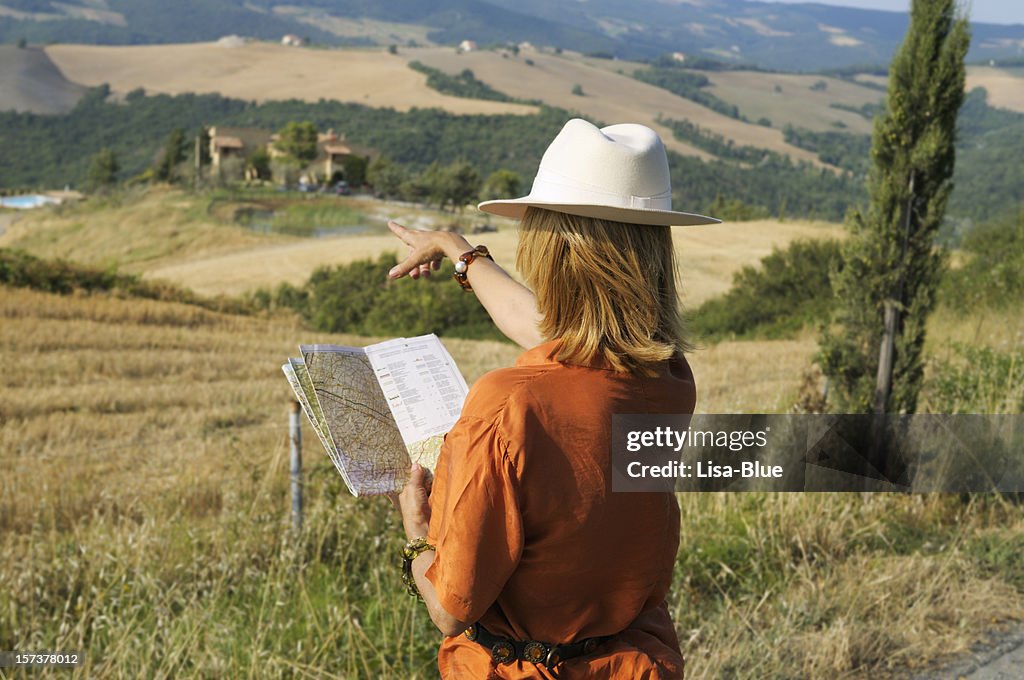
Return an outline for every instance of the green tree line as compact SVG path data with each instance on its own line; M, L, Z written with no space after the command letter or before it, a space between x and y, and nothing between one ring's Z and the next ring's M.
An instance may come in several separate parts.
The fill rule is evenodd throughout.
M534 115L456 115L436 109L415 109L405 112L323 100L314 104L290 99L259 104L213 95L147 95L139 89L120 103L108 101L110 90L105 85L91 90L70 113L58 115L0 112L0 189L83 186L95 156L105 148L115 155L117 178L135 177L157 164L161 153L167 154L173 130L185 130L185 157L191 155L195 137L205 125L239 125L278 130L295 121L308 121L320 129L335 128L354 142L373 148L405 174L423 173L436 161L442 168L467 159L482 178L504 168L522 178L531 178L547 145L571 114L561 109L542 107ZM709 162L669 152L676 202L685 209L709 212L723 198L754 208L754 213L838 219L865 197L862 182L795 162L762 150L731 145L689 124L674 126L685 139L725 158ZM961 135L950 215L982 221L1022 202L1024 179L1024 114L988 107L982 90L969 95L960 117ZM849 149L850 158L839 156L831 160L851 166L857 143L842 143L836 149Z
M633 78L659 87L679 96L689 99L721 114L737 119L746 120L741 114L738 107L723 100L710 92L703 89L710 85L710 80L702 73L676 67L653 66L646 69L638 69L634 71Z
M458 97L505 102L517 101L510 96L493 88L486 83L477 79L473 71L467 68L454 76L435 68L430 67L418 61L413 61L408 64L410 68L427 75L427 86L442 93Z

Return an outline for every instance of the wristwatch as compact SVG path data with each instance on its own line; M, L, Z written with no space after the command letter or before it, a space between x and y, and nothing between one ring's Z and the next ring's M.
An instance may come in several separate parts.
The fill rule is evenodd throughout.
M493 261L493 258L485 245L478 245L474 249L462 254L455 263L455 270L453 277L465 291L472 291L472 288L468 281L467 274L469 265L473 263L478 256L483 256Z

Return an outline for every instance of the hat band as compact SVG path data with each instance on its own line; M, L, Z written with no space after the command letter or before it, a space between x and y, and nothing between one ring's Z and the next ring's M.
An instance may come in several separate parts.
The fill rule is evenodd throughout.
M652 196L627 195L605 191L597 187L589 186L544 169L540 169L535 178L528 198L535 200L555 204L568 204L593 205L634 209L671 211L671 193L670 189Z

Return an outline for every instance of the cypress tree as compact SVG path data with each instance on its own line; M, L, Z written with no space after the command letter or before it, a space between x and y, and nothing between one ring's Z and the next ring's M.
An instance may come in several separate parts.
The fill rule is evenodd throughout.
M175 128L168 136L162 153L158 160L155 171L157 181L174 181L176 169L185 159L185 136L183 128Z
M89 190L100 191L113 186L117 181L117 175L121 167L113 150L105 147L91 157L90 164L85 184Z
M886 111L876 119L872 141L872 166L868 179L869 204L866 211L852 211L846 222L851 237L844 243L841 266L833 273L833 287L838 298L834 328L824 330L819 358L832 386L833 408L844 413L914 413L923 373L922 353L927 316L933 310L944 258L934 242L951 191L955 157L954 145L957 115L964 97L965 57L970 39L967 19L958 16L955 0L912 0L910 27L890 67Z

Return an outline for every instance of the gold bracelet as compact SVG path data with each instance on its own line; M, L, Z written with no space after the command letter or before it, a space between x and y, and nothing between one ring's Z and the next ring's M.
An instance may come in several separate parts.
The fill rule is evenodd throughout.
M412 572L412 562L423 552L435 550L435 546L428 544L425 536L410 540L404 547L401 552L403 560L402 571L402 580L406 587L410 595L418 598L422 600L422 597L416 584Z

